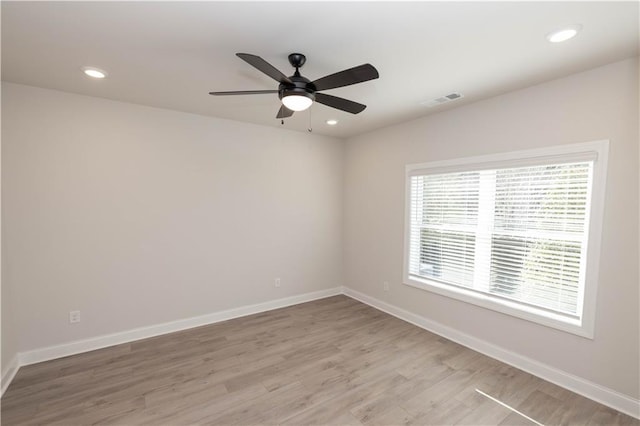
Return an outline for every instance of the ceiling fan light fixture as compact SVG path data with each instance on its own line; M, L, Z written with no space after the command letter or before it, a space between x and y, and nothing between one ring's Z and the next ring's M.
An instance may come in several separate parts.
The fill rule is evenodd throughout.
M297 111L303 111L307 109L315 102L336 109L354 114L358 114L365 109L366 105L335 96L318 92L361 83L378 78L379 74L375 67L368 63L325 76L316 80L311 81L300 74L299 68L304 65L306 58L303 54L293 53L289 55L289 62L295 69L294 74L288 77L259 56L246 53L235 53L238 57L266 75L279 82L278 90L262 90L209 92L210 95L218 96L278 93L278 96L282 103L275 118L281 120L292 116Z
M292 111L303 111L309 108L312 104L313 100L310 96L306 96L303 94L285 94L281 100L284 106Z

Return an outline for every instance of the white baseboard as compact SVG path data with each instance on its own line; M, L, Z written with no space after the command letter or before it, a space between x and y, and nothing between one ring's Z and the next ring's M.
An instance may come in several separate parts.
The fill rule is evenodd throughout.
M11 360L4 371L2 371L0 389L0 396L4 394L5 391L15 376L20 366L19 363L19 358L16 354Z
M631 397L532 359L492 344L439 323L420 316L347 287L343 287L343 294L403 320L498 360L522 370L607 406L633 417L640 419L640 401Z
M201 326L285 307L337 295L342 293L342 287L337 287L329 289L298 295L222 311L200 316L125 331L71 342L59 345L41 348L19 353L14 359L7 370L7 374L2 376L2 394L9 385L19 367L103 348L111 346Z

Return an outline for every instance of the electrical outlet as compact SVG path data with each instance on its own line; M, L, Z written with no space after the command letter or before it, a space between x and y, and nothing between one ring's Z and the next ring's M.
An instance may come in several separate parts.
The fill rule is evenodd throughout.
M384 291L389 291L389 283L388 281L384 281L383 284Z
M275 278L274 283L275 287L281 287L281 279L279 278Z
M80 312L81 311L70 311L69 314L69 323L79 323L81 319Z

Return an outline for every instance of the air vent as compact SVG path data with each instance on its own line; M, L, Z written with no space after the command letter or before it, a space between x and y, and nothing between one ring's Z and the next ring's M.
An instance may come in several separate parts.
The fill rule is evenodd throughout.
M454 92L447 95L436 98L432 100L426 101L421 102L421 105L428 107L434 107L448 102L462 98L463 97L462 93Z

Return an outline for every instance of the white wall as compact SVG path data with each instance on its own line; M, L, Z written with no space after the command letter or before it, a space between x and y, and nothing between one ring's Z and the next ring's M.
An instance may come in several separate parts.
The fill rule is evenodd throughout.
M2 83L2 145L3 315L2 321L3 361L10 361L14 353L210 313L342 285L342 218L343 142L331 138L134 105L25 86ZM67 313L80 309L82 322L70 326ZM282 286L275 289L273 278L281 276Z
M596 69L353 138L347 141L345 156L345 285L373 297L485 341L635 398L640 398L639 348L640 342L638 249L639 183L638 60L632 59ZM404 168L406 164L597 140L610 139L610 153L596 320L595 339L590 340L411 287L402 284L404 208ZM383 281L390 281L390 292L383 291Z
M0 394L6 387L4 381L5 375L7 372L5 366L7 366L11 363L11 359L7 359L7 355L11 356L15 356L16 352L15 347L15 340L12 331L14 331L3 325L8 324L9 318L9 308L8 299L3 296L5 292L2 283L2 267L4 263L2 248L0 243ZM0 185L1 183L1 149L0 151ZM1 234L1 214L0 217L0 241L2 241ZM1 128L1 115L0 113L0 130ZM1 210L1 196L0 198L0 212ZM0 88L0 96L1 94L1 86Z

